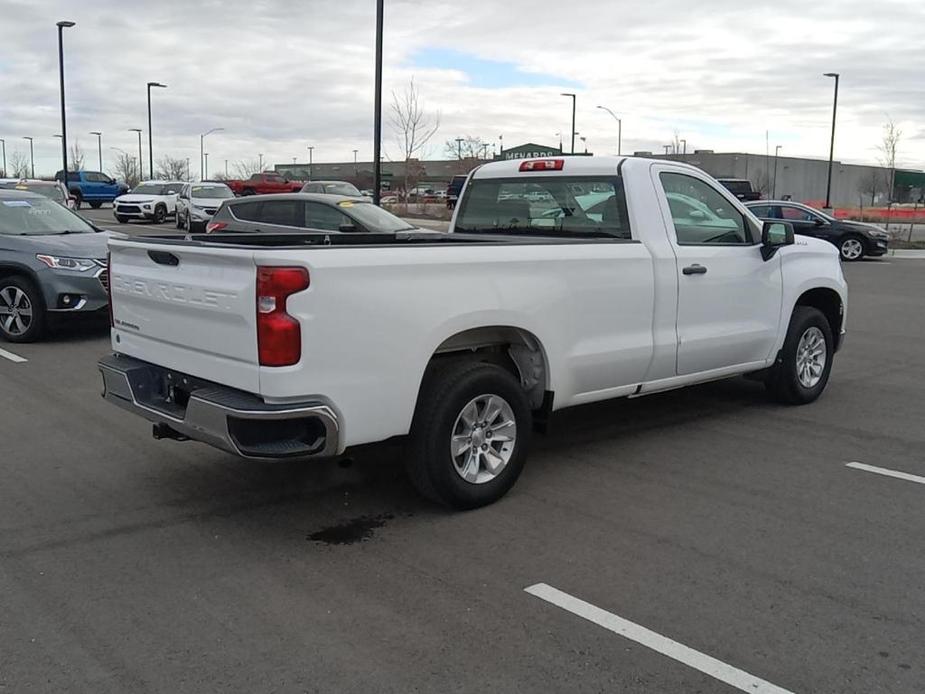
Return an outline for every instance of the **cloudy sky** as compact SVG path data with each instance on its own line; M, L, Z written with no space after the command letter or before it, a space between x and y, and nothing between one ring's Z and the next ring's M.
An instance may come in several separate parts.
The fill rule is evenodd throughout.
M445 141L466 135L509 146L529 141L556 145L558 132L568 133L572 106L559 92L577 93L577 129L595 153L616 153L616 123L596 105L606 105L623 119L623 151L661 150L678 133L693 148L764 153L768 130L771 150L782 144L782 154L827 158L833 83L823 72L842 73L835 158L852 162L875 162L883 124L891 117L903 130L899 163L917 168L925 167L925 84L923 80L925 4L910 0L751 0L577 0L470 0L464 3L385 0L385 102L413 76L428 110L440 113L440 127L428 156L441 159ZM357 148L360 160L371 159L375 0L144 0L0 0L0 138L6 139L7 155L29 152L24 135L34 136L37 175L60 169L58 88L56 20L74 20L78 26L65 30L68 134L90 153L87 164L95 166L96 139L88 131L102 130L104 161L116 155L111 147L137 152L137 136L128 128L146 128L145 83L158 80L169 86L153 94L155 156L191 157L194 175L199 161L199 134L213 128L225 128L206 139L211 169L262 154L270 164L307 160L307 146L314 145L314 161L349 161ZM384 152L396 159L399 151L386 124Z

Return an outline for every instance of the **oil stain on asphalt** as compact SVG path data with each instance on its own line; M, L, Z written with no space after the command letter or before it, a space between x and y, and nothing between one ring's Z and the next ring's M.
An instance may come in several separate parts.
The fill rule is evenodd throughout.
M376 516L361 516L342 523L324 528L308 536L307 540L328 545L347 545L365 541L372 537L375 530L384 526L386 522L394 518L393 514L383 514Z

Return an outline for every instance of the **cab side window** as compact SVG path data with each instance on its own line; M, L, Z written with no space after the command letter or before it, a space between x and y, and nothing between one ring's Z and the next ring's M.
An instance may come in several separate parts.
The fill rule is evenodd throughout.
M305 202L305 211L304 226L310 229L315 229L329 231L339 231L341 225L352 224L352 222L347 216L335 209L325 204L314 202Z
M749 245L753 243L752 232L743 215L721 193L701 179L683 174L668 172L662 172L659 177L667 199L678 244L695 245Z
M781 206L782 218L789 221L794 221L813 222L818 218L803 209L787 206Z

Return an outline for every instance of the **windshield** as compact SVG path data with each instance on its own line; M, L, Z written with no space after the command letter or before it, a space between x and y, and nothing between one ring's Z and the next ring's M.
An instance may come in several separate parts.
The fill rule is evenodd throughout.
M622 180L618 177L532 176L528 179L475 179L470 182L455 224L455 231L463 233L505 232L547 236L574 236L631 238Z
M152 184L141 184L135 187L130 193L134 194L161 195L165 195L168 187L163 184Z
M339 209L352 218L370 232L394 232L414 229L415 227L387 211L371 203L365 202L345 202L338 204Z
M226 185L213 185L211 186L193 185L190 191L190 198L222 199L233 198L234 194Z
M94 229L78 215L48 198L30 197L19 198L3 196L0 199L0 234L9 235L41 235L71 233L93 233Z
M724 187L735 194L744 194L752 192L751 183L746 180L725 179L720 181Z
M361 197L359 190L354 185L344 182L342 183L336 183L324 184L324 192L330 194L335 194L354 197Z
M61 203L65 202L65 197L61 188L57 185L51 184L18 183L12 184L8 183L6 184L0 184L0 187L11 189L36 193Z

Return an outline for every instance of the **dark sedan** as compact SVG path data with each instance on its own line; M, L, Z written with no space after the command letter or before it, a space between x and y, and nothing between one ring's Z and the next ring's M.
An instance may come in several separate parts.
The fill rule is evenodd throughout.
M754 201L745 204L761 220L785 220L792 223L795 233L822 239L830 242L838 248L842 259L846 261L855 261L867 256L883 256L888 250L889 234L881 228L871 224L837 219L809 206L790 201Z
M328 194L295 193L255 196L225 201L218 210L206 227L206 233L227 232L300 233L308 232L341 233L367 232L372 233L391 233L418 230L414 226L368 201L351 197Z
M105 316L108 304L106 259L108 234L95 228L78 215L50 199L38 194L23 191L0 190L0 337L12 342L32 342L42 337L50 318L71 314L92 314Z

